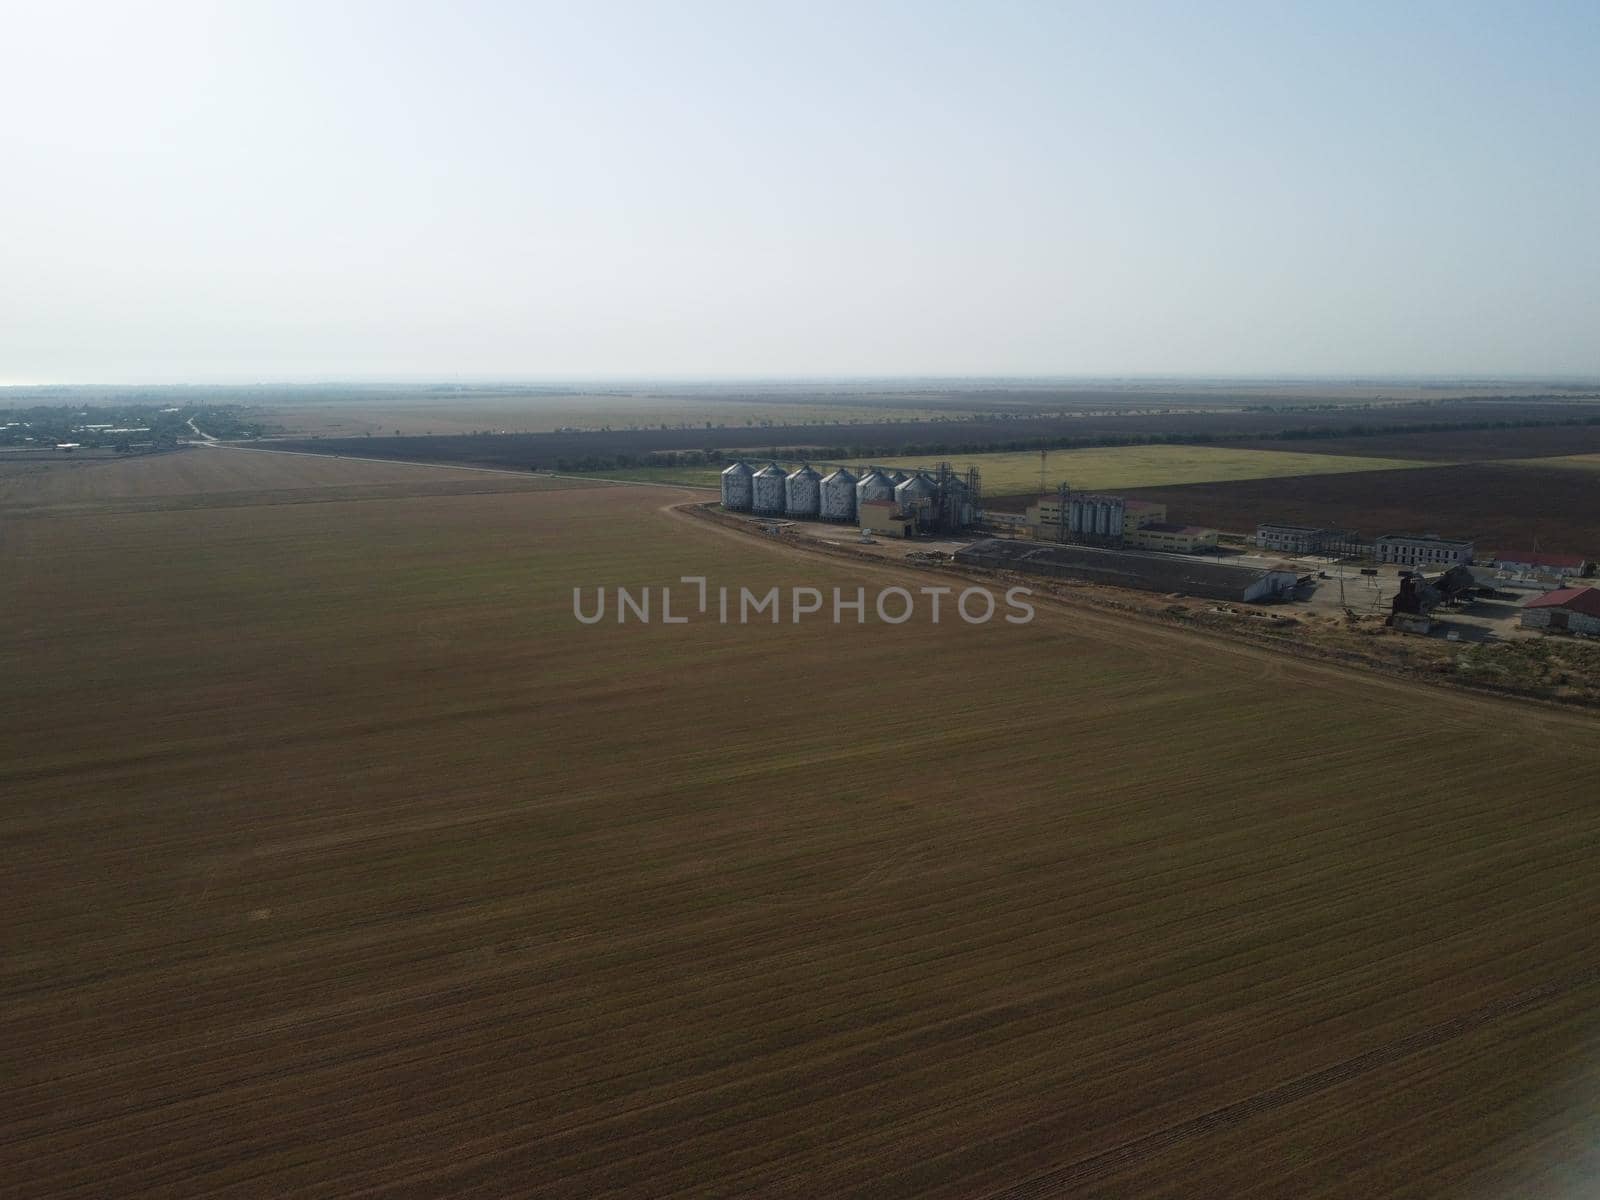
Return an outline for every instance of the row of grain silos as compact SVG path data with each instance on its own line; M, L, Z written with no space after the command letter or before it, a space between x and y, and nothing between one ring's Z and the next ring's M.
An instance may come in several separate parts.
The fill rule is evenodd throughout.
M846 469L840 468L823 477L808 464L786 475L774 462L756 471L740 460L721 472L722 503L725 508L768 516L786 516L848 522L856 519L858 480Z
M764 516L785 516L841 522L855 522L864 503L892 501L898 510L916 516L921 527L960 527L971 521L971 505L962 481L945 472L940 483L923 474L908 475L900 471L889 473L873 466L860 479L842 466L823 477L808 464L788 474L773 462L757 470L738 460L720 473L723 507Z
M1101 537L1113 537L1120 538L1124 530L1125 500L1119 496L1073 494L1069 501L1069 527L1071 533Z

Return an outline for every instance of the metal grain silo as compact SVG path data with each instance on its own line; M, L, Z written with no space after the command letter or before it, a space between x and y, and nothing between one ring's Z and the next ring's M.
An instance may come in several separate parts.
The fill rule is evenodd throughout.
M924 475L916 474L899 483L893 490L898 509L908 514L918 514L923 524L929 523L933 518L933 503L936 499L938 490L935 484Z
M856 504L858 513L863 504L874 501L893 500L895 493L895 485L888 476L876 468L872 468L856 483Z
M721 472L721 483L722 503L725 509L737 511L747 511L751 508L753 490L752 483L753 471L742 461L737 461Z
M1089 497L1088 508L1093 520L1086 521L1084 532L1103 538L1119 538L1123 532L1125 508L1123 498L1115 496L1100 495Z
M941 522L947 529L954 530L963 528L971 524L973 517L970 493L966 483L953 474L943 474L937 482L940 492L939 503Z
M856 491L858 480L849 470L842 467L835 470L822 479L820 485L820 516L823 520L846 522L853 521L856 516Z
M906 481L909 477L904 470L895 469L888 476L891 482L896 486Z
M785 484L785 511L790 517L815 518L819 515L821 500L821 475L806 464L786 477Z
M782 515L785 507L785 474L775 463L771 463L752 475L752 511L760 515Z

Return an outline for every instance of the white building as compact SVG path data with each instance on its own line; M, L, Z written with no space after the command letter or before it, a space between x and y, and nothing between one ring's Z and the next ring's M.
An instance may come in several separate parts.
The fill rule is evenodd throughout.
M1318 528L1266 523L1258 525L1255 542L1260 548L1291 554L1309 554L1321 549L1323 531Z
M1318 554L1334 557L1363 557L1371 550L1355 530L1335 528L1318 528L1268 523L1258 525L1255 540L1259 548L1292 555Z
M1472 562L1475 544L1470 540L1443 538L1434 534L1415 535L1388 534L1377 537L1374 542L1374 555L1379 563L1390 563L1408 567L1436 568L1441 569L1456 565L1466 565Z
M1582 576L1590 565L1581 555L1550 554L1545 552L1518 550L1497 551L1491 563L1495 568L1523 575L1548 575L1569 578Z

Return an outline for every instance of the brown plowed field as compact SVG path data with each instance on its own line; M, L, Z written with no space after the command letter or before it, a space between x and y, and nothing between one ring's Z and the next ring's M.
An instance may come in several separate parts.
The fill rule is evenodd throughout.
M1594 720L1339 671L1092 612L1044 608L1033 625L904 624L576 624L573 586L667 584L692 613L685 573L747 586L929 584L928 575L823 559L663 510L687 493L621 487L130 511L44 512L0 524L0 824L7 857L0 991L0 1193L18 1196L976 1196L1547 1196L1588 1177L1600 1108ZM293 492L287 476L234 491Z
M1449 462L1513 459L1600 452L1600 425L1555 425L1518 428L1400 433L1377 433L1371 436L1353 437L1260 440L1238 443L1236 447L1310 453Z
M1127 495L1167 503L1171 519L1232 531L1252 532L1262 521L1357 529L1369 536L1387 532L1436 532L1449 536L1476 537L1480 551L1535 545L1553 553L1600 554L1600 476L1579 470L1487 463L1423 469L1198 484L1133 490Z

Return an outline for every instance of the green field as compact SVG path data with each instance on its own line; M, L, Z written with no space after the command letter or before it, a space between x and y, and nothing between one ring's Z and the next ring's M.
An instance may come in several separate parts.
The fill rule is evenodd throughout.
M616 468L597 471L593 473L595 477L638 482L654 482L672 485L711 488L720 488L720 467L685 467L677 468L659 467L655 468Z
M1042 607L1033 625L883 624L577 624L573 587L674 585L687 573L746 587L924 585L929 574L810 555L671 511L688 493L634 486L440 493L431 469L376 478L365 464L209 450L163 459L175 475L84 480L0 524L0 834L8 845L0 1173L18 1196L317 1195L970 1197L1044 1179L1032 1196L1247 1198L1580 1195L1600 1124L1600 980L1595 955L1596 721L1349 672L1086 609ZM131 512L130 493L173 505Z
M1047 491L1065 479L1074 490L1103 490L1222 481L1438 466L1421 461L1180 445L1155 445L1049 451L1045 474ZM1037 451L902 459L882 464L907 469L932 467L947 460L959 471L978 466L986 495L1038 492L1041 460Z

